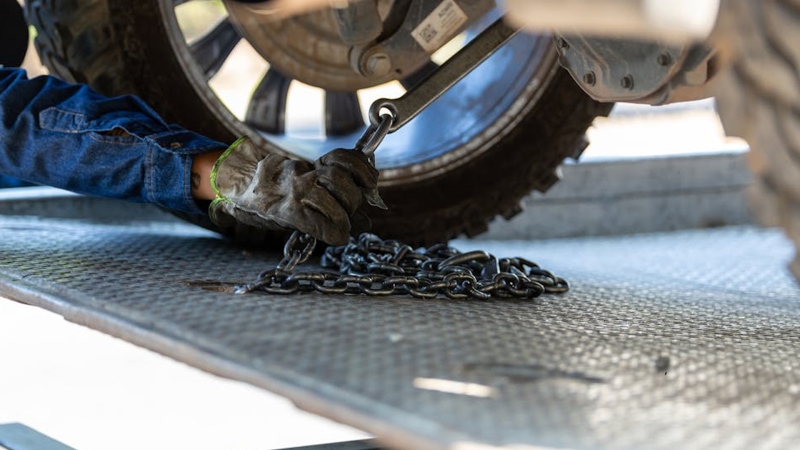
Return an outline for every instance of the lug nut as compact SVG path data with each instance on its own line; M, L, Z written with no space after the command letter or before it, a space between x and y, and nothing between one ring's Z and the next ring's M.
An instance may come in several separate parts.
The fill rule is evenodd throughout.
M365 66L365 70L366 74L371 76L380 77L387 75L392 70L392 63L390 57L384 53L376 53L368 57Z
M670 54L665 52L660 54L657 59L658 64L665 67L671 65L672 63L672 58Z

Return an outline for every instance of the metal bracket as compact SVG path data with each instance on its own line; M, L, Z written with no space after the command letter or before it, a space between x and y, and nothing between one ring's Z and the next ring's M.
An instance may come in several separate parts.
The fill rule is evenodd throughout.
M350 64L355 71L366 77L401 79L413 74L429 61L429 56L454 37L492 10L495 6L494 0L447 0L443 1L413 0L408 8L403 24L390 35L383 36L379 42L366 45L353 45L350 54Z
M490 56L517 33L518 29L507 26L501 18L496 21L460 51L443 64L428 77L398 99L378 99L370 106L370 122L374 125L381 124L381 116L386 110L395 117L389 132L396 131L407 123Z
M575 36L557 36L556 41L561 63L586 93L596 100L604 102L631 102L658 105L680 101L694 100L710 96L709 83L716 73L708 68L715 56L713 49L703 44L692 44L680 46L649 41Z

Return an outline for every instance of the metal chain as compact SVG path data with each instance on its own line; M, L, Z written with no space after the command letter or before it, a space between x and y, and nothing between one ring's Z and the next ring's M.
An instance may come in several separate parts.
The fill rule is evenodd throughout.
M316 239L296 230L285 243L283 258L275 268L262 272L256 281L235 288L234 292L239 294L259 291L274 294L288 294L303 292L380 296L405 295L428 299L444 296L453 299L479 299L504 298L533 299L545 293L565 293L570 288L567 282L523 258L497 258L483 251L462 253L442 243L418 251L396 240L383 240L374 234L364 233L343 246L331 246L326 249L320 263L324 271L315 272L295 270L308 261L316 245ZM391 130L397 118L396 109L386 106L387 113L382 113L382 107L373 105L371 112L371 123L353 149L373 158L376 149ZM376 189L364 194L370 205L386 208Z
M375 123L370 124L357 142L355 146L354 150L359 151L372 158L375 151L385 138L389 132L395 120L395 114L384 113L377 117Z
M308 261L317 241L306 233L294 232L285 245L283 258L276 268L261 273L255 282L236 288L235 293L259 291L274 294L290 294L304 292L377 296L404 295L427 299L443 296L453 299L478 299L487 300L495 298L533 299L545 293L563 293L569 290L568 282L524 258L498 258L484 251L462 253L442 243L418 250L395 240L383 240L374 234L364 233L343 246L328 246L319 264L326 270L315 272L301 272L294 269Z

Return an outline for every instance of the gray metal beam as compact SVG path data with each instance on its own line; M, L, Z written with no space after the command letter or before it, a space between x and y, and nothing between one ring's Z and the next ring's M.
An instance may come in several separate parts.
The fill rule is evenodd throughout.
M535 193L524 200L525 210L510 221L496 219L481 239L541 239L588 236L618 235L752 224L752 219L745 200L745 191L750 186L752 177L746 166L744 153L720 153L709 155L617 160L565 165L563 169L563 179L546 194Z
M17 423L0 424L0 446L10 450L75 450L75 449L57 441L25 425Z

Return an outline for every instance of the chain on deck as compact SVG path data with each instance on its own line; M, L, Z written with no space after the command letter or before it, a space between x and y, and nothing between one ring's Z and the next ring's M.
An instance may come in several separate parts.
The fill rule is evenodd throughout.
M472 445L519 448L638 449L709 448L792 448L800 439L800 293L784 267L793 249L777 230L730 229L620 238L507 243L458 243L465 252L475 245L495 254L514 254L544 263L571 279L572 289L561 296L542 296L531 302L508 299L481 301L306 294L294 295L239 295L205 288L204 283L240 284L279 260L278 255L250 252L196 228L173 224L120 225L25 217L0 217L0 294L57 311L66 317L219 374L249 382L285 395L305 408L380 435L391 447L422 449L468 448Z
M240 294L256 291L284 295L302 292L317 292L323 294L367 295L373 296L408 295L416 298L431 299L442 296L452 299L474 299L487 300L498 298L534 299L545 293L562 294L570 290L567 281L542 268L537 264L524 258L499 258L480 250L463 253L445 244L440 244L417 250L396 240L383 240L372 234L366 233L351 239L348 245L327 247L320 263L324 271L295 271L308 261L314 250L317 240L306 234L294 232L286 242L283 258L276 268L263 272L255 282L235 288L235 292Z

